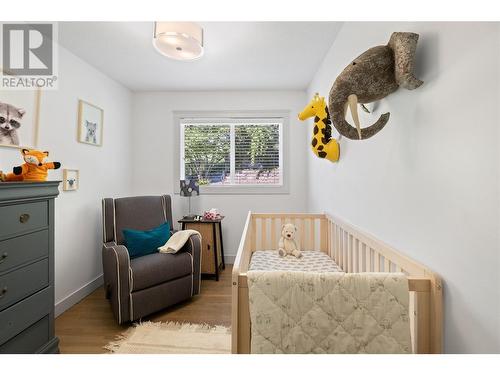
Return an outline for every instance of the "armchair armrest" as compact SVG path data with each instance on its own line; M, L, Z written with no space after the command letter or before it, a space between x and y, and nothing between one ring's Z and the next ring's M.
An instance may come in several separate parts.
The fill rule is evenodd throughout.
M102 252L103 274L106 297L110 299L113 312L119 324L130 321L129 296L131 288L130 277L130 259L128 251L126 247L122 245L117 245L113 242L103 243Z
M201 286L201 258L202 254L201 249L201 235L196 234L192 234L186 243L181 250L186 252L190 254L192 258L193 270L193 295L199 294Z

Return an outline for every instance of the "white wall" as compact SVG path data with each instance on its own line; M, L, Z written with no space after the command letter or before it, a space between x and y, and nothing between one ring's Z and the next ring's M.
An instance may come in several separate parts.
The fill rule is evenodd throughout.
M387 43L392 31L412 31L420 34L417 55L417 77L426 82L414 92L401 89L380 102L373 115L362 116L362 127L372 124L382 112L391 111L389 123L381 132L369 140L359 141L341 140L341 160L337 165L316 158L308 151L309 191L309 209L313 211L325 210L338 215L397 248L441 274L445 285L445 352L450 353L469 353L500 352L499 223L499 91L500 41L498 24L448 23L345 23L308 89L308 99L317 91L326 97L335 78L350 61L370 47Z
M125 195L130 194L131 184L130 123L131 93L126 89L63 48L59 46L59 89L42 92L38 149L50 151L50 160L62 162L61 170L49 171L49 180L62 179L62 168L80 169L80 189L74 192L63 192L61 183L59 196L56 200L55 287L56 312L60 312L74 303L92 288L99 285L102 272L101 259L101 222L100 213L102 197ZM78 102L80 98L92 103L104 109L104 124L103 147L97 147L77 142L77 122ZM6 171L23 162L19 150L0 148L0 169ZM78 293L80 289L90 283L89 287Z
M290 174L289 194L277 195L204 195L192 198L193 212L202 212L213 207L218 208L226 217L223 223L224 248L226 257L230 258L235 256L248 210L264 212L273 211L306 211L306 160L308 148L307 125L296 120L296 114L303 108L306 93L299 91L287 91L283 92L179 92L135 93L133 103L133 192L138 195L149 194L172 194L174 222L188 212L187 199L173 194L174 175L172 159L177 151L176 145L178 140L173 138L174 130L173 111L220 110L290 110L289 136Z

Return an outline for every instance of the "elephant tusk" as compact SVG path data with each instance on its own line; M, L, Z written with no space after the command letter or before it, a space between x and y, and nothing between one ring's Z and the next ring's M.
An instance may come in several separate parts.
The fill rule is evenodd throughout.
M359 119L357 106L358 102L357 96L355 94L351 94L348 98L348 102L353 120L357 129L358 135L360 140L362 139L361 130Z

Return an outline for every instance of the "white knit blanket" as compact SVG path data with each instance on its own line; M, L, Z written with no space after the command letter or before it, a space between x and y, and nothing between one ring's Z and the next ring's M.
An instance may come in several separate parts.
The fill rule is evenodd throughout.
M187 229L189 230L184 230L175 232L169 239L166 244L158 248L160 253L167 253L174 254L178 252L186 243L191 235L195 234L201 237L200 233L198 231Z
M403 273L328 273L285 271L248 271L249 300L251 323L251 353L411 353L408 282Z

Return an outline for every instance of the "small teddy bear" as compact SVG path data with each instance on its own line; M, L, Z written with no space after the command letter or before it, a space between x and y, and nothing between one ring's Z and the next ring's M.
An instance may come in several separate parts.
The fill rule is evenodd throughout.
M297 258L301 258L303 256L301 252L298 248L297 244L295 240L295 235L297 231L296 226L290 223L287 223L282 226L281 236L279 242L279 248L278 252L280 256L284 257L290 254Z

